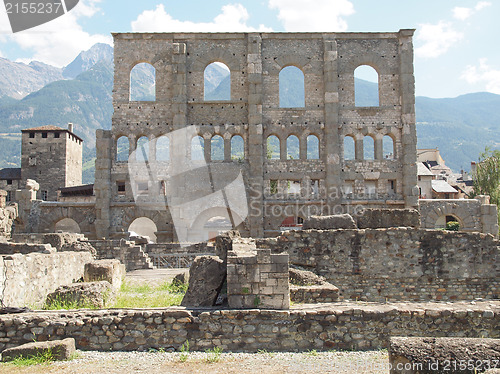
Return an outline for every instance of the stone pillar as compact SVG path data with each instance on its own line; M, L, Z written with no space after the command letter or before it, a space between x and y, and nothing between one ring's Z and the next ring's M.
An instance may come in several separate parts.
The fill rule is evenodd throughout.
M418 204L417 167L416 164L417 158L416 154L417 142L415 111L415 82L413 68L413 49L412 38L415 30L400 30L399 35L400 80L401 106L402 155L399 156L402 163L403 179L403 193L406 208L416 208Z
M341 151L343 142L340 125L339 125L338 64L337 44L335 40L324 40L324 65L325 109L324 117L325 119L325 136L324 140L320 139L320 149L323 145L324 152L320 152L320 156L325 163L326 167L325 189L326 193L327 203L332 212L336 205L340 204L340 193L338 193L343 183L341 173L342 168L343 156Z
M96 150L95 173L94 193L96 197L95 209L96 211L95 229L97 239L104 239L109 238L111 222L110 206L112 198L111 169L113 156L111 151L115 148L112 143L113 141L111 131L103 130L96 130Z
M32 208L35 204L37 192L39 189L39 184L35 181L27 178L26 184L26 188L21 190L16 190L16 199L18 202L18 213L20 220L20 222L16 224L16 233L23 233L34 232L31 230L35 229L36 230L38 226L38 215L36 214L31 215Z
M248 152L247 160L249 165L248 186L249 214L247 221L251 237L264 237L264 209L254 209L251 207L264 207L264 201L263 197L264 187L264 167L266 151L266 142L263 135L262 96L262 60L261 51L262 39L259 33L249 33L248 38L247 64L248 80L248 142L247 146Z
M0 190L0 209L2 209L6 207L6 200L7 192L3 190Z

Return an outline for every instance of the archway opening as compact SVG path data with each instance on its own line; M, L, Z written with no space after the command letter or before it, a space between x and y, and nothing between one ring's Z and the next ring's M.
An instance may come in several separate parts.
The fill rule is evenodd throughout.
M216 237L221 234L232 229L233 228L230 221L226 217L220 216L216 216L211 218L205 223L203 227L205 232L205 238L210 241L214 241Z
M80 227L76 221L70 218L64 218L60 220L55 224L54 232L62 232L77 233L81 233Z
M364 137L363 142L363 149L364 153L363 156L364 160L374 160L375 158L375 144L374 139L373 137L368 135Z
M231 138L231 160L236 161L240 161L244 159L244 141L242 137L238 135L236 135Z
M266 147L267 155L267 159L273 160L277 160L280 159L280 141L278 137L274 135L272 135L267 138L267 149Z
M144 162L149 160L149 140L146 136L142 136L142 137L138 139L137 144L135 155L136 155L136 161L140 161Z
M353 160L355 157L355 141L353 137L351 136L345 136L343 145L344 151L344 160Z
M195 160L199 161L205 159L204 154L204 138L200 136L196 136L192 139L191 144L191 160Z
M309 135L307 138L306 148L307 150L307 159L319 159L319 140L317 136L313 135Z
M287 144L286 142L287 148L287 160L291 160L295 159L296 160L300 158L300 145L298 137L294 135L290 135L287 139Z
M301 108L305 107L305 94L304 75L301 69L294 66L287 66L280 71L279 76L279 106L282 108Z
M209 101L226 101L231 100L231 76L230 69L223 62L213 62L206 67L204 71L204 100Z
M159 161L168 161L170 158L170 142L168 137L166 136L161 136L157 139L156 144L156 160Z
M216 135L212 137L211 142L211 160L216 161L220 161L224 160L224 140L221 135Z
M130 236L144 236L148 237L150 241L156 243L157 238L155 234L157 231L157 227L155 223L150 219L146 217L139 217L134 220L129 226L128 231Z
M127 162L129 157L129 149L130 145L129 140L126 136L122 136L117 140L116 147L116 161L119 162Z
M156 101L156 70L151 64L147 63L139 63L132 68L130 75L130 101Z
M355 106L360 107L379 107L379 76L377 72L373 67L366 65L361 65L356 68L354 72L355 92Z

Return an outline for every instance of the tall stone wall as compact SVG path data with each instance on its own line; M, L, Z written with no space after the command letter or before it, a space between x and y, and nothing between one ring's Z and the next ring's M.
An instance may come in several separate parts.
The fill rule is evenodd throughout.
M347 299L385 302L397 300L417 301L438 300L472 300L476 298L494 299L500 297L500 287L499 242L490 235L475 233L462 233L406 228L386 229L336 230L322 231L318 230L290 231L284 233L276 239L263 239L257 241L257 248L271 248L274 253L287 252L290 256L290 263L305 267L324 277L331 283L340 289L340 296Z
M52 292L61 285L71 284L84 276L84 264L93 261L92 253L86 252L58 252L60 253L45 254L39 253L4 255L0 255L0 296L4 305L11 307L19 307L28 306L32 307L40 306L48 293Z
M88 350L146 351L150 348L179 349L188 339L191 351L199 351L219 347L226 351L256 352L260 350L283 351L332 350L373 350L387 348L391 336L479 337L484 338L500 338L500 308L497 302L477 302L474 306L469 303L440 304L388 304L384 305L357 303L338 305L332 304L311 310L306 308L288 311L276 310L188 310L176 308L141 310L97 310L30 313L19 315L0 315L0 351L28 342L60 339L74 337L77 349Z

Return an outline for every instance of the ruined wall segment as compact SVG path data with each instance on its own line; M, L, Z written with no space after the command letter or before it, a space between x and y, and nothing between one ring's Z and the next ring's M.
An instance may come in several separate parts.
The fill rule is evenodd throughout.
M146 193L150 198L156 196L173 171L172 156L176 155L191 159L190 148L171 141L173 131L191 127L202 140L205 159L213 168L212 172L222 185L231 183L234 173L219 172L230 163L243 174L247 191L249 214L243 226L253 237L276 236L283 222L291 218L298 222L310 215L340 213L359 205L368 205L372 207L413 208L417 206L416 191L416 133L415 129L412 30L402 30L394 33L113 33L115 45L115 71L112 128L109 133L98 133L98 143L104 136L110 143L109 154L101 155L103 163L111 162L110 173L96 171L96 193L103 236L121 237L126 229L125 208L132 211L131 218L145 214L133 206L134 197L127 162L117 158L119 139L124 139L129 155L134 155L140 138L148 140L148 161L157 161L157 142L162 135L170 138L170 160L160 160L164 180L150 182L146 172L139 170L132 180L148 187ZM213 62L224 63L230 70L230 99L221 101L204 100L204 69ZM374 68L378 75L379 105L372 107L356 107L354 71L363 64ZM138 63L148 63L154 68L156 79L155 101L130 101L130 72ZM280 72L289 67L300 69L304 78L304 106L288 108L280 104ZM244 158L236 162L231 159L231 141L234 136L241 136L244 146ZM173 240L172 219L167 211L154 213L169 224L158 232L164 239ZM223 160L212 160L212 138L222 136L224 147ZM344 158L344 140L347 136L355 140L356 157L352 160ZM276 159L268 159L267 139L275 135L279 140ZM391 157L383 157L383 137L389 137L394 145ZM363 159L366 136L373 140L373 159ZM298 139L298 157L290 157L287 148L288 139ZM307 142L310 136L318 140L317 157L311 157ZM186 199L193 191L179 189L172 201ZM187 179L186 186L196 186L196 181ZM297 186L292 192L289 185Z

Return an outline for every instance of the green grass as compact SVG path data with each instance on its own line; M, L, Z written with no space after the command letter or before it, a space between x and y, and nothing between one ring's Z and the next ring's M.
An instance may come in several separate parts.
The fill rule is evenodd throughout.
M186 342L181 346L180 350L181 352L179 358L181 362L186 362L188 358L189 354L189 342L187 339Z
M44 310L60 310L65 309L63 310L78 309L98 309L96 306L90 303L83 301L68 300L63 298L58 298L53 300L49 303L45 303L42 308Z
M114 303L109 307L118 308L137 308L160 307L166 307L180 305L181 302L187 289L187 285L174 282L165 282L157 286L152 286L148 284L134 284L124 281Z
M49 364L55 360L53 354L51 350L47 350L38 353L34 356L25 357L23 356L18 357L8 363L11 365L19 367L32 366L36 365Z
M206 362L209 363L215 363L219 361L223 350L221 347L215 347L212 349L207 349L205 352L207 353Z

